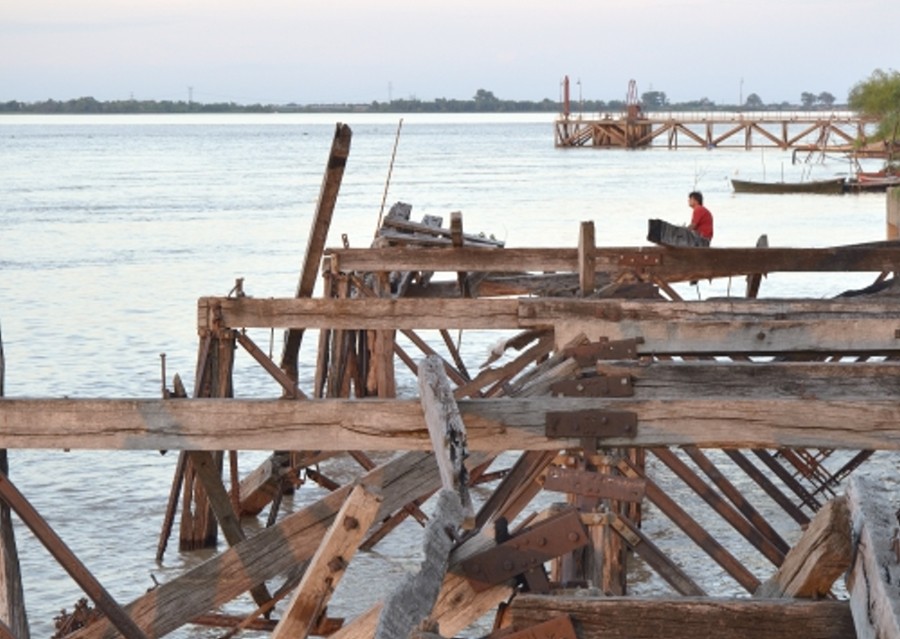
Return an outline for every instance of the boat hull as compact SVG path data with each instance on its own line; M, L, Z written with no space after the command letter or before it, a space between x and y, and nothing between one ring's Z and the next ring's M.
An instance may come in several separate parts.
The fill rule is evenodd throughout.
M845 181L843 177L829 179L794 183L786 182L761 182L733 179L731 180L734 191L741 193L773 193L778 194L801 193L839 194L844 192Z

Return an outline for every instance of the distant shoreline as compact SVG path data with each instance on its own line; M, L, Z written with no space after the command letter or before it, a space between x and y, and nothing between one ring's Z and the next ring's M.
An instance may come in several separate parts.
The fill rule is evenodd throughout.
M101 101L88 97L60 101L22 102L13 100L0 103L0 114L166 114L189 113L536 113L563 113L563 103L546 99L539 101L514 101L497 99L487 91L487 96L470 100L439 99L434 101L402 100L364 104L268 104L204 103L183 101L131 100ZM667 105L651 109L644 107L645 112L664 111L730 111L748 109L748 105L718 105L705 100ZM627 105L621 100L603 101L585 100L571 107L572 114L626 110ZM754 111L813 110L840 110L847 106L835 104L812 107L783 102L769 105L759 104L751 106Z

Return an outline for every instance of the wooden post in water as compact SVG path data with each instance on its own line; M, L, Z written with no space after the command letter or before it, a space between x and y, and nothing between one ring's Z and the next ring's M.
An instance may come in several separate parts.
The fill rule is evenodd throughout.
M181 551L215 547L217 541L217 522L204 485L200 479L190 458L186 465L183 486L179 547ZM221 335L211 334L203 337L201 344L194 393L194 397L233 397L232 379L235 344L235 339L227 331ZM215 451L212 455L216 467L221 474L223 451Z
M9 505L0 499L0 620L17 639L29 639L30 636L26 613L21 575L10 509ZM0 335L0 397L4 397L5 362L2 343L2 335ZM8 461L6 449L0 449L0 473L8 475Z

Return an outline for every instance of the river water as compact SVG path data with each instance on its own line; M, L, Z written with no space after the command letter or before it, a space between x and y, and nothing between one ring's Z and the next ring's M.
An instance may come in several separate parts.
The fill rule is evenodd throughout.
M168 377L179 371L190 393L197 348L196 307L199 296L226 295L239 277L247 294L257 297L293 296L336 122L349 123L354 137L327 245L365 247L371 242L383 204L404 201L413 204L413 219L462 211L465 232L493 235L511 247L576 247L580 221L594 220L598 246L646 246L647 218L688 221L687 192L701 189L716 220L715 246L752 246L764 232L773 247L816 247L884 240L885 198L883 194L835 196L733 194L728 178L773 179L846 174L850 165L832 157L811 167L792 165L790 154L774 151L684 150L605 151L555 148L551 114L481 115L406 115L342 115L266 115L0 116L0 325L6 362L5 394L9 397L160 397L160 354L165 353ZM209 553L178 553L175 538L160 565L154 559L176 455L143 452L11 450L10 477L117 601L124 604L204 559ZM391 579L417 566L417 527L409 525L354 565L329 609L331 616L354 615L382 594ZM83 595L24 526L16 527L33 638L53 634L53 616ZM763 282L761 296L825 297L872 282L874 274L772 275ZM247 356L239 352L235 377L236 397L276 397L280 391ZM464 336L464 351L479 364L496 336ZM723 280L681 290L688 297L731 294L731 282ZM307 382L313 373L315 338L304 340L301 374ZM647 527L676 546L687 543L649 513ZM320 490L306 485L284 507L288 512L322 495ZM659 588L659 580L646 573L632 588L637 594ZM741 590L713 571L706 577L727 594ZM252 337L278 356L281 345L266 333ZM253 469L263 453L242 453L242 471ZM185 627L177 636L217 636L218 632ZM891 459L875 456L875 468L889 468Z

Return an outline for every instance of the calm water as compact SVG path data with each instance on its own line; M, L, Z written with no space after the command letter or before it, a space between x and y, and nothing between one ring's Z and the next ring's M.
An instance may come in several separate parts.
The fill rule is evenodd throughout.
M376 227L400 118L395 116L275 114L231 116L0 116L0 323L6 360L7 397L159 397L161 353L165 353L168 376L179 371L191 391L196 354L196 301L201 296L227 294L239 276L249 296L293 296L336 122L348 122L354 133L328 246L339 246L344 233L352 247L368 247ZM687 191L701 189L716 219L716 246L751 246L766 232L771 246L814 247L882 240L885 226L885 196L734 195L727 179L737 174L748 179L794 179L811 169L791 165L790 155L771 151L648 150L639 152L554 149L552 114L501 116L404 116L386 204L400 200L413 204L413 219L462 210L465 232L493 234L511 247L576 247L580 221L595 220L599 246L646 246L647 219L660 217L678 223L688 220ZM153 560L176 456L155 453L26 451L10 451L11 478L118 601L124 604L204 558L203 553L181 554L170 548L161 566ZM82 596L79 589L24 528L17 531L33 637L50 637L53 616ZM371 603L377 589L353 587L354 570L395 576L416 566L418 543L414 526L354 565L328 612L351 616ZM869 274L850 276L773 275L764 281L761 295L826 297L873 280ZM278 396L279 390L239 351L234 384L237 396ZM464 336L464 348L479 364L493 337ZM848 172L845 161L832 160L812 168L814 178ZM649 516L647 525L674 545L688 543ZM307 380L312 373L315 340L307 338L301 358ZM728 295L729 281L700 284L703 295ZM280 354L280 343L266 333L253 335L259 344ZM316 498L320 493L307 485L287 510ZM252 469L261 457L256 453L242 455L243 470ZM659 586L650 575L634 592ZM202 632L185 628L181 637Z

